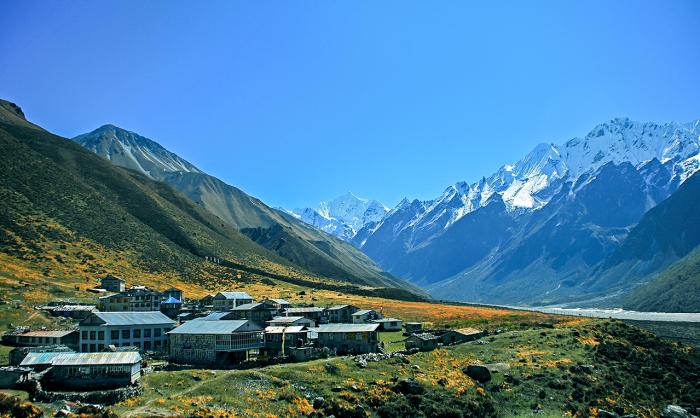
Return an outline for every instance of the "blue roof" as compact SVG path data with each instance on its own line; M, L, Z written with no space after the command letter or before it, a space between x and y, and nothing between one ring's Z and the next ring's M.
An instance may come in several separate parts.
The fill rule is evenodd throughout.
M52 364L54 358L61 354L65 354L65 352L29 352L21 362L20 366L48 365Z
M178 299L171 296L169 298L161 302L161 304L181 304L182 302Z

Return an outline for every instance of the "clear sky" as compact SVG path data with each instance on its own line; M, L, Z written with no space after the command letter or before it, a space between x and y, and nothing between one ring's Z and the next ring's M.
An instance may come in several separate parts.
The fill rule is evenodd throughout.
M0 96L18 103L32 121L68 138L110 122L153 139L206 171L276 206L307 206L349 191L394 205L403 197L429 199L457 180L473 181L520 157L541 141L561 142L586 133L599 123L617 116L656 121L685 121L700 118L700 1L537 1L533 2L397 1L222 1L218 2L38 1L0 0Z

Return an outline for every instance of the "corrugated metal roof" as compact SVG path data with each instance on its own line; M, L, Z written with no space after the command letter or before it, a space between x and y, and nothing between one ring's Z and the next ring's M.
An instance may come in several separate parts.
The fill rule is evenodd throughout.
M44 337L57 338L61 338L74 332L77 330L57 330L55 331L32 331L17 335L23 337L27 336L32 337Z
M275 317L271 320L266 322L271 323L292 323L296 321L302 319L306 319L302 316L283 316L279 317Z
M364 310L360 310L352 314L352 316L359 316L364 315L368 313L373 312L373 310L369 309L362 309Z
M159 325L163 324L174 325L175 322L159 311L149 311L147 312L96 312L92 314L98 317L106 323L104 325L120 326L127 325Z
M55 357L62 354L67 354L63 352L35 352L37 353L29 352L25 357L20 364L20 366L50 365Z
M245 326L249 322L246 320L219 320L210 321L194 320L186 322L178 327L168 332L168 334L230 334L236 332L243 332L259 330L259 328L254 326Z
M182 303L180 300L171 296L168 299L161 301L161 304L175 303L178 304Z
M319 307L294 307L290 308L286 308L285 312L290 313L295 313L314 312L323 312L324 310L323 308Z
M269 300L278 304L289 304L289 302L283 299L269 299Z
M388 318L384 318L372 320L372 322L378 322L376 323L385 322L404 322L400 319L394 318L390 318L390 317Z
M227 292L220 292L216 295L222 295L226 299L252 299L252 298L248 293L244 292L225 291Z
M367 332L376 331L380 324L372 323L374 324L324 324L317 327L309 328L313 331L319 333L331 333L354 332Z
M302 332L306 330L304 326L287 326L289 327L281 326L269 326L265 328L265 333L273 334L290 333L297 333Z
M342 304L340 305L334 305L327 308L327 310L337 310L349 307L352 307L352 305L346 304Z
M212 312L209 314L203 317L195 318L195 320L214 321L222 320L222 318L231 313L229 312L231 311L227 311L223 312Z
M263 302L258 302L256 303L249 303L240 305L233 308L230 310L237 311L243 311L252 310L261 307L265 308L264 307L267 305ZM273 305L269 305L269 309L276 309Z
M126 351L124 352L85 353L62 353L54 358L52 362L52 366L74 366L97 365L129 365L139 363L141 359L140 353L133 351Z

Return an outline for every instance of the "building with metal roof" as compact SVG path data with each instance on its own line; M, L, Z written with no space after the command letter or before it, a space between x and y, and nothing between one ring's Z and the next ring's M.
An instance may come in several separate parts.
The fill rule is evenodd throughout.
M379 341L377 329L379 328L379 324L327 324L310 328L310 331L316 334L319 347L326 347L334 350L340 354L344 354L348 353L355 354L375 352L379 351Z
M399 331L402 329L403 321L399 319L395 318L387 317L388 318L383 318L371 320L370 322L380 324L379 331Z
M258 350L264 346L263 328L252 321L246 320L206 320L199 319L186 322L168 333L170 354L171 361L182 364L235 364L246 359L250 350Z
M47 331L43 330L32 331L12 336L13 343L20 346L39 346L60 345L64 345L77 350L78 342L78 331L74 329L72 330Z
M184 334L220 335L233 333L240 330L243 331L258 330L262 328L253 325L250 321L244 320L200 320L189 321L179 326L168 332L169 335Z
M31 352L27 353L23 360L18 364L23 367L40 368L45 368L51 366L55 357L66 353L60 352Z
M359 308L355 306L347 304L343 304L339 305L335 305L327 308L326 311L328 318L329 323L352 323L352 316L355 312L359 311Z
M161 312L95 312L79 323L79 347L81 352L100 352L110 345L117 347L128 346L133 346L145 351L158 350L165 346L167 341L166 333L175 327L176 323Z
M213 304L214 310L219 311L226 311L232 309L237 306L253 302L254 300L252 296L245 292L235 291L226 291L217 293L213 298Z
M127 351L125 352L83 353L41 353L45 354L52 354L50 361L50 368L41 381L45 387L63 390L70 388L74 389L89 390L118 387L135 383L140 377L140 371L141 357L138 352Z
M358 324L367 323L377 319L381 319L383 316L381 313L371 309L362 309L364 310L359 310L352 314L352 322Z
M276 357L282 355L290 355L290 349L305 346L309 339L308 332L308 328L304 326L268 326L265 330L264 335L265 343L263 353L270 357Z
M295 325L311 327L316 325L313 320L306 318L302 316L277 316L266 322L271 326L288 326Z
M314 306L308 307L291 307L284 310L283 314L286 316L302 316L311 320L314 321L315 325L328 322L328 318L326 314L325 308L318 307Z
M225 311L227 312L212 312L202 317L196 318L193 320L214 321L221 320L229 314L231 312Z

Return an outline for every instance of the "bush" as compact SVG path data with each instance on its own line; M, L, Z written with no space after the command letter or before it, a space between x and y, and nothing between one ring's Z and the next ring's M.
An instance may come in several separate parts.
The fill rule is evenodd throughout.
M30 402L22 402L19 398L2 393L0 393L0 416L5 416L17 418L37 418L42 416L43 414L41 410Z

